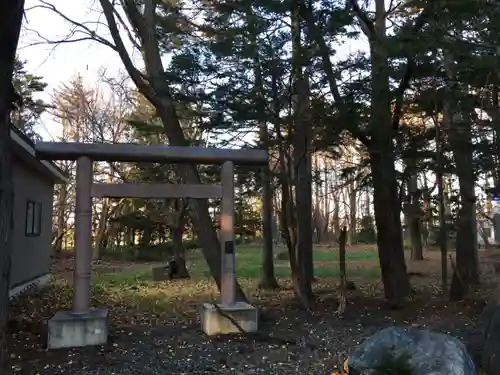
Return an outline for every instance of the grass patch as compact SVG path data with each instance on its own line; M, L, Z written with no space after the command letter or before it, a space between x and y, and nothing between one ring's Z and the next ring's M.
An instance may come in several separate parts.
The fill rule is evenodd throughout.
M346 251L346 261L374 261L378 259L378 255L377 252L370 250L358 250L354 251ZM319 250L315 250L313 254L313 261L338 261L339 255L337 249L323 249Z
M259 277L261 273L261 248L256 246L248 247L238 246L236 252L236 273L239 278L247 278L254 279ZM357 277L361 277L365 276L371 279L379 275L377 260L377 253L369 250L363 250L347 253L347 262L353 262L366 261L368 264L364 267L353 264L347 266L349 275ZM320 249L313 252L313 260L315 264L315 275L318 277L325 277L338 276L338 252L334 249ZM190 252L188 259L188 265L189 271L193 279L202 278L208 278L211 276L207 265L204 259L198 250ZM276 277L286 277L290 276L289 260L275 260ZM285 249L277 249L277 253Z
M98 273L93 277L93 284L98 287L109 288L123 288L158 285L151 280L152 267L162 263L138 263L120 272ZM368 250L361 250L348 253L347 258L347 271L349 277L365 279L372 281L379 277L380 272L378 265L376 252ZM238 246L236 252L236 272L238 279L253 282L261 276L261 248L256 246ZM313 258L315 265L314 271L316 277L338 277L337 251L333 249L316 249ZM207 264L200 250L190 250L187 257L187 265L191 278L190 283L211 281L211 275ZM290 269L288 260L275 260L275 267L276 277L285 278L290 277Z
M218 299L219 293L209 271L207 264L200 250L195 249L187 251L187 264L191 279L168 282L156 282L152 280L152 268L165 263L159 262L126 262L119 260L105 260L95 265L92 280L92 306L110 306L114 312L114 319L135 319L144 311L163 316L167 311L171 314L181 316L188 310L197 311L201 302ZM261 274L261 247L253 245L240 246L236 250L236 272L239 283L249 298L256 301L262 297L256 287ZM347 269L348 277L361 284L370 284L379 278L379 269L376 252L372 250L353 248L347 254ZM314 284L315 288L334 288L338 281L338 253L334 248L314 248L314 272L318 282ZM48 295L45 305L51 310L45 316L50 316L59 309L70 308L72 303L72 279L60 274ZM283 288L274 298L286 298L292 289L291 285L289 260L275 260L275 272L280 284ZM130 310L130 317L120 317L120 311ZM284 248L277 248L276 253L284 251ZM40 311L45 310L40 305Z

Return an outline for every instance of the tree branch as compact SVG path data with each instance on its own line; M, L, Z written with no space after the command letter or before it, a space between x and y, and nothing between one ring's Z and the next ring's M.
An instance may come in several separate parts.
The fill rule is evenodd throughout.
M102 24L99 22L78 22L70 18L57 9L55 6L43 0L37 0L41 3L31 9L39 8L51 11L73 26L71 30L65 38L57 41L50 41L40 35L37 31L33 30L40 38L44 39L44 42L34 44L34 45L43 43L56 44L76 42L84 40L94 40L116 51L115 45L111 42L97 33L96 30L92 30L88 25ZM76 39L70 39L77 34L83 34L87 37L80 37Z
M351 6L354 11L356 17L361 24L361 28L363 32L370 40L374 40L376 37L376 31L374 23L368 16L360 7L357 0L348 0Z
M415 60L413 56L407 55L407 65L403 76L398 87L395 92L395 104L392 121L392 128L395 132L398 129L401 117L404 93L409 87L415 68ZM404 30L401 32L407 32L414 35L420 31L433 12L437 11L436 6L431 0L417 18L411 30Z
M141 49L139 44L132 34L132 33L129 28L130 27L127 27L126 23L122 16L115 10L114 9L114 14L119 23L125 31L129 40L134 47L138 50L140 51L140 49Z
M113 6L109 0L99 0L101 4L111 35L116 47L115 49L119 55L123 63L133 82L145 97L152 103L154 99L154 94L150 84L147 79L134 65L129 54L128 53L121 37L115 18L115 12Z
M368 145L370 141L364 132L360 130L356 123L355 118L356 117L352 110L346 104L341 95L338 87L330 58L330 51L318 27L315 22L312 10L310 7L302 3L300 7L300 16L307 22L309 34L309 39L317 43L322 60L323 68L327 77L331 93L339 110L345 124L346 129L355 137L361 141L364 145Z

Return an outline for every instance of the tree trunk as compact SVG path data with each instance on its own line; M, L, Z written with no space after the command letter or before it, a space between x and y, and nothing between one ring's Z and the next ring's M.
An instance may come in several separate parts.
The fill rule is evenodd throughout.
M275 119L274 126L278 142L279 172L279 180L281 187L281 199L280 222L280 227L281 235L287 247L290 266L292 284L296 295L300 295L299 280L299 271L297 263L297 255L296 250L297 246L296 221L294 214L294 205L292 199L292 177L290 171L290 164L286 152L287 145L283 136L281 129L280 113L281 107L278 85L279 74L277 74L277 69L274 69L271 83L273 107L273 114Z
M265 166L261 171L262 201L262 233L263 239L261 279L259 283L259 288L264 289L275 289L280 288L275 276L273 248L272 200L271 177L269 166ZM269 137L266 119L266 105L264 97L264 90L260 59L258 48L256 22L250 2L247 12L247 18L251 43L250 44L254 67L256 99L255 103L258 110L258 121L260 140L260 146L267 151L269 150Z
M135 245L135 228L132 227L128 227L127 230L127 243L129 247L134 247Z
M101 210L96 238L95 244L94 255L94 260L100 260L102 257L104 237L107 229L109 209L109 199L104 197Z
M289 167L285 153L284 146L282 143L279 148L280 170L280 184L282 188L281 195L281 219L280 217L281 232L287 246L290 265L292 283L296 294L300 296L299 279L299 271L297 260L297 229L296 220L294 214L294 205L292 199L290 175L288 171ZM278 124L277 127L277 136L283 144L283 140Z
M317 152L312 159L313 162L312 171L315 177L313 185L314 189L313 218L312 220L313 224L313 235L315 244L319 244L323 241L324 227L323 212L326 212L321 209L321 198L320 200L321 183L317 177L319 173L319 157Z
M272 208L271 206L272 192L269 179L269 171L264 170L262 173L263 185L262 208L262 223L263 245L262 256L262 270L261 279L259 283L259 288L264 289L276 289L280 287L276 279L274 266L273 243L272 216Z
M300 282L302 297L308 301L312 299L312 290L311 283L313 279L313 263L312 259L313 251L312 224L312 203L311 176L309 150L295 145L294 149L295 151L294 160L297 173L296 184L296 197L297 223L297 261L301 270L300 275ZM300 134L297 130L296 139L300 140ZM304 126L309 126L305 123ZM304 143L304 138L301 142Z
M436 172L435 170L436 178L436 182L438 189L438 200L439 222L439 241L441 260L441 283L443 296L446 293L448 281L448 227L445 202L444 177L443 173L444 169L443 150L442 129L439 123L436 126ZM425 191L424 200L426 210L429 210L429 204L425 200L428 199L429 191L426 186Z
M184 220L181 218L178 226L171 228L172 235L173 255L175 261L177 266L177 271L174 277L186 278L190 277L186 265L185 248L183 244L184 224Z
M151 245L154 228L152 223L147 223L145 227L142 227L140 240L139 241L139 247L144 248L145 248Z
M379 145L376 151L370 151L370 158L374 188L374 194L373 199L377 232L377 242L379 258L385 297L392 303L399 305L410 293L410 286L405 263L399 205L392 147L392 139L388 139L385 146Z
M12 155L10 139L10 113L13 98L12 91L12 77L17 46L21 27L24 8L24 0L5 0L0 3L0 47L2 52L0 56L0 373L8 373L7 366L8 355L6 341L6 333L8 317L9 291L11 260L11 237L13 225L13 210L14 194L12 176Z
M401 305L406 297L410 295L411 290L405 262L400 213L400 206L396 176L393 140L393 130L391 104L392 95L389 84L390 71L387 54L386 41L385 5L384 0L376 0L375 7L375 29L370 41L371 61L372 65L371 74L372 85L371 92L371 114L369 126L369 132L371 136L369 151L371 169L374 188L374 205L378 251L385 296L390 303L396 305Z
M497 83L493 83L493 86L491 92L491 110L487 111L488 115L492 118L491 125L494 129L494 133L493 142L495 146L494 153L492 154L492 158L494 161L495 170L494 168L493 175L494 185L496 189L500 190L500 103L499 86ZM500 76L500 71L496 71L497 76Z
M339 200L338 191L333 194L334 205L333 210L333 215L332 219L333 223L333 227L334 235L339 238L341 229L340 226L340 204Z
M422 224L422 235L423 247L428 248L429 246L429 238L431 230L432 218L432 213L430 209L430 194L427 179L424 173L423 180L423 191L422 198L423 204L422 211L423 209L424 220ZM438 160L443 156L439 156L439 150L437 150L438 157L437 155L436 179L436 183L439 184L438 179L438 174L439 164L441 161ZM439 135L436 135L436 142L441 142ZM441 187L444 188L443 182L441 179ZM441 200L443 197L441 194ZM442 171L441 174L442 177Z
M299 15L299 1L293 1L292 6L292 60L295 96L293 146L293 163L295 179L297 231L297 261L300 271L299 284L300 298L307 306L313 297L312 287L313 273L313 263L312 259L313 253L312 222L312 170L311 153L309 149L311 140L310 129L311 125L308 120L309 100L308 96L309 86L308 79L303 74L304 56L304 50L301 44L301 31Z
M346 264L346 251L347 233L347 229L345 226L341 231L339 237L339 275L340 279L339 292L340 296L339 300L338 315L342 317L344 313L347 306L347 287Z
M282 197L281 208L281 216L280 220L282 236L283 236L288 250L292 283L295 291L296 295L300 295L299 276L300 271L298 267L297 256L297 244L296 223L294 215L294 206L291 193L289 174L287 170L288 167L284 153L283 145L280 145L279 155L281 167L280 176L280 183L282 188L281 199ZM280 137L279 133L278 131L278 137Z
M371 146L369 150L370 160L374 190L374 209L377 232L377 242L382 279L384 286L384 293L387 300L394 305L401 305L404 301L405 297L409 296L411 290L405 262L400 215L400 208L394 161L392 118L390 108L389 69L384 46L379 44L385 40L385 36L380 42L371 42L372 74L371 116L370 122ZM384 8L383 1L377 0L377 16L382 17L380 8ZM378 26L385 31L385 24L381 21L382 25Z
M323 210L327 215L330 211L330 196L331 192L329 191L330 187L330 161L326 158L324 158L323 161L324 165L323 172L324 180L323 201Z
M471 121L468 111L473 111L466 101L462 92L463 90L456 81L456 75L453 62L454 56L448 51L444 51L444 62L447 78L447 84L445 88L445 98L443 104L443 120L448 136L456 166L456 174L459 180L460 194L460 206L457 223L456 252L456 264L450 289L450 299L459 300L463 298L467 292L470 285L479 282L479 266L477 248L477 228L475 204L475 178L474 171Z
M355 183L353 182L349 189L349 230L348 243L351 247L355 243L356 239L357 225L356 219L357 205L357 192Z
M469 285L479 283L479 266L477 248L477 237L476 239L477 228L475 204L475 180L473 162L473 150L471 140L471 129L468 121L458 121L453 124L453 128L449 132L449 139L452 147L460 189L460 208L457 223L456 252L456 273L453 278L450 293L450 297L455 300L462 299L467 292Z
M63 237L66 231L66 208L68 191L66 185L59 185L58 189L59 189L58 199L57 206L57 233L56 235L57 241L54 241L54 246L56 255L58 255L62 250Z
M411 260L418 261L423 260L422 232L421 227L421 210L419 202L417 174L412 165L410 167L410 176L408 180L408 194L409 200L408 226L411 248Z
M371 217L371 207L370 191L368 187L366 188L365 189L365 204L364 209L366 218L367 217Z

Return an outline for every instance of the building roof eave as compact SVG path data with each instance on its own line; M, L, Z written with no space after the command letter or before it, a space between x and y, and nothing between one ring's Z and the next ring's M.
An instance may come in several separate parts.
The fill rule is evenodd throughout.
M36 159L38 163L42 166L45 171L50 174L50 177L54 179L56 183L66 184L68 182L69 178L63 171L52 162L44 160L39 160L36 155L33 142L20 131L11 124L10 134L11 140L21 148L29 155Z

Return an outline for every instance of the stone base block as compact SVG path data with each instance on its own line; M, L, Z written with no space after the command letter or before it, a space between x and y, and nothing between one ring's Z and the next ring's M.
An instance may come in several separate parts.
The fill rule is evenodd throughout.
M218 309L212 303L203 303L201 310L201 322L203 332L208 335L213 335L235 333L240 333L240 330L226 316L230 317L246 332L256 332L258 329L258 309L250 304L243 302L238 302L233 305L227 306L229 305L218 304Z
M78 314L71 311L59 311L48 323L48 349L66 348L99 345L107 343L108 334L108 310L104 309L93 309L86 313Z
M184 264L179 266L171 276L169 266L153 267L152 270L152 275L153 281L169 281L179 279L183 279L190 278L189 274L188 274Z
M166 281L170 279L168 276L168 267L164 266L159 266L161 267L153 267L152 270L152 277L153 281Z

